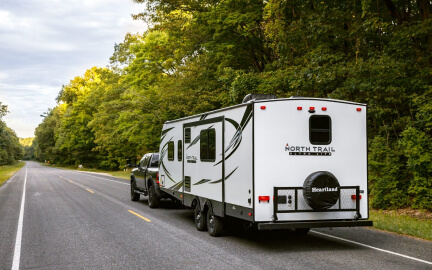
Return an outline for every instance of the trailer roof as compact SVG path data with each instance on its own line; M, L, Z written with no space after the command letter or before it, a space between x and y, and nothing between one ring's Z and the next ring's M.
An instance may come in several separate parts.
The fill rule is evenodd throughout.
M289 101L310 100L324 101L329 102L343 103L352 105L361 106L367 106L367 104L348 101L342 100L323 98L298 97L292 97L288 98L279 98L275 99L259 100L252 100L248 102L231 106L211 111L203 113L193 115L185 117L167 121L163 124L167 124L185 120L208 114L210 114L228 110L239 107L246 106L252 103L263 103L270 102Z

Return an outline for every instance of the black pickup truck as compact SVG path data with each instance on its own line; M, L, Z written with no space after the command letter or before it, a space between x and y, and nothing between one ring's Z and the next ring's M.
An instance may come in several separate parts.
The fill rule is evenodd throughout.
M160 200L161 194L159 186L158 172L159 158L159 153L146 153L141 159L137 165L130 165L135 167L131 173L131 201L138 201L141 195L148 196L148 203L150 208L154 208L158 207Z

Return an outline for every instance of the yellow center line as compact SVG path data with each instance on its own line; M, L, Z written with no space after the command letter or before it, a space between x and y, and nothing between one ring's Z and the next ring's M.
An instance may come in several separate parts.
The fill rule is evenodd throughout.
M152 221L148 219L130 210L127 211L135 215L148 222L150 222Z
M88 189L85 189L91 193L94 193L92 190Z

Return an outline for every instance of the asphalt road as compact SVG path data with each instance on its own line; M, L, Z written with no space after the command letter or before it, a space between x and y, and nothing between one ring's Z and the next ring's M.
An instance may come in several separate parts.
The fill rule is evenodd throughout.
M29 161L26 166L0 188L0 269L225 269L381 269L432 269L432 242L413 239L363 228L342 228L313 230L306 236L300 237L288 232L276 231L247 234L235 229L226 231L222 237L215 238L196 230L193 221L193 212L176 207L168 201L163 201L160 209L149 209L146 196L138 202L130 201L128 181L104 175L48 168Z

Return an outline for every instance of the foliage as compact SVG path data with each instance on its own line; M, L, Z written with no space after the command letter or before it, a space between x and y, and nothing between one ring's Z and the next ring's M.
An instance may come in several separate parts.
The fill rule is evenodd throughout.
M21 144L20 146L19 140L14 131L8 127L3 121L2 118L8 113L6 105L2 105L2 102L0 102L0 165L6 165L14 164L18 160L22 159L23 150Z
M138 35L127 34L123 43L115 45L110 68L92 68L63 87L57 99L58 104L37 128L35 154L38 159L73 165L84 163L87 167L117 168L123 166L126 158L135 158L148 151L157 151L162 124L166 121L239 103L248 92L274 94L280 97L301 96L350 100L368 104L370 196L373 208L413 207L431 209L431 166L432 34L431 2L426 0L410 1L388 0L375 2L359 0L348 1L218 0L133 0L145 5L145 11L133 17L147 21L150 30Z
M19 141L22 146L23 146L23 160L34 160L35 158L35 148L34 137L31 137L27 138L19 138Z
M403 212L403 210L400 211L396 210L373 210L369 212L370 216L368 217L374 221L374 229L384 230L400 234L413 236L428 240L432 240L432 220L429 215L423 215L426 217L422 217L421 212L416 215L408 215Z

